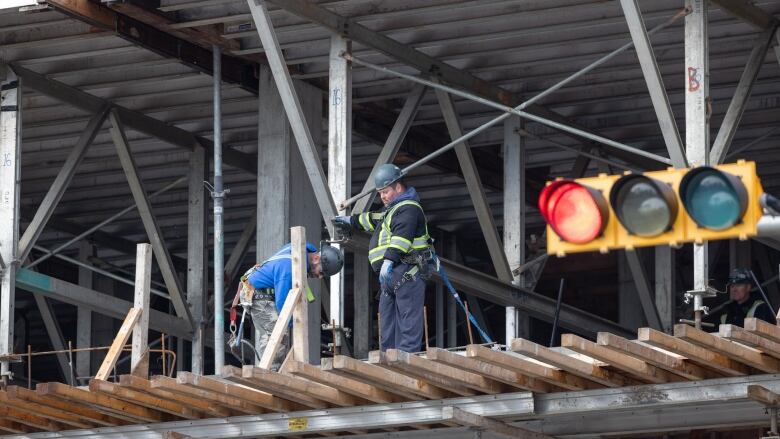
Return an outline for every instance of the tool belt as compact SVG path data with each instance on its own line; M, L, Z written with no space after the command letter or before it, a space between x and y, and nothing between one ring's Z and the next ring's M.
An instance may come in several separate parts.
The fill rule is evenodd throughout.
M261 289L255 289L253 296L253 300L274 301L275 299L275 293L273 288L265 288Z
M437 269L436 264L437 260L434 253L431 249L417 250L405 254L401 257L400 262L411 267L385 292L393 294L407 282L411 281L418 277L425 280L429 279L432 275L431 268Z

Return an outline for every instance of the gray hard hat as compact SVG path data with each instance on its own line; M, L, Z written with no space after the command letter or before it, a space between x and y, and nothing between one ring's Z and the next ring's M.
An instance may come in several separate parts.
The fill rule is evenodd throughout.
M730 272L728 280L728 285L737 284L753 284L753 280L751 274L749 270L744 268L735 268Z
M375 186L377 190L381 190L398 181L403 177L401 169L397 166L393 164L384 164L379 167L375 175Z
M341 271L344 264L344 257L342 251L330 245L323 245L320 252L321 258L320 260L322 272L325 277L329 277Z

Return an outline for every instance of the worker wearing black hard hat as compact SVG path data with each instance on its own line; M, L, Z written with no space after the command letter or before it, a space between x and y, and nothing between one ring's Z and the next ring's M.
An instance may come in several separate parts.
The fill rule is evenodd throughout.
M727 303L719 317L718 322L722 324L732 324L740 326L744 326L744 322L745 318L756 318L774 324L777 322L774 314L766 302L762 299L760 295L750 290L754 287L753 277L748 269L740 268L736 268L730 273L727 285L730 301Z

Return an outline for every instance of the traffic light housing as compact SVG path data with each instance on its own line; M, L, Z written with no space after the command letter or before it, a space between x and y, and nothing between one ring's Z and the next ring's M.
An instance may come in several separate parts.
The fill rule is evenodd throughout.
M672 169L637 174L627 173L621 176L602 174L598 176L573 180L557 180L548 184L539 197L539 208L547 224L547 253L563 256L567 253L597 251L604 253L614 249L630 250L640 247L663 245L679 246L684 243L733 238L746 239L757 234L756 226L763 212L758 199L763 192L754 162L741 161L737 163L688 169Z

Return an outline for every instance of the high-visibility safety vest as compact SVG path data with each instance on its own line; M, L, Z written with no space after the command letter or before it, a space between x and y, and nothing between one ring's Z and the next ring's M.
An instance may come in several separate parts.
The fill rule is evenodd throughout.
M755 313L755 312L759 306L765 303L764 301L760 300L756 300L751 306L748 311L745 317L746 318L753 318ZM721 315L721 324L725 324L727 321L727 317L728 313L725 313Z
M427 227L427 219L425 222L425 231L422 236L414 237L412 241L401 236L393 235L391 228L393 216L400 207L411 205L423 210L419 202L412 200L405 200L391 207L389 210L382 213L364 213L358 216L358 221L361 227L365 230L373 232L375 230L374 221L381 220L381 223L376 246L369 250L369 262L372 264L383 259L387 249L394 248L405 254L415 250L424 250L429 248L429 244L430 238Z

